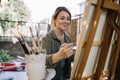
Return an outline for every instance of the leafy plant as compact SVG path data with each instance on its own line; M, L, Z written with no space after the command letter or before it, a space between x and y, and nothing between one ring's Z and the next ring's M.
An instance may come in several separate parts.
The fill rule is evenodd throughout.
M9 55L8 56L8 51L6 50L1 49L0 52L0 62L5 62L11 60L13 57Z

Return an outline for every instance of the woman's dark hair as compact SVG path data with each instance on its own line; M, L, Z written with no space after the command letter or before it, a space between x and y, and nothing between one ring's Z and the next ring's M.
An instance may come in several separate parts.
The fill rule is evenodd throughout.
M71 18L71 13L70 12L66 7L60 6L61 7L57 7L53 16L54 19L56 19L58 15L61 11L65 11L66 12L70 15L70 20Z

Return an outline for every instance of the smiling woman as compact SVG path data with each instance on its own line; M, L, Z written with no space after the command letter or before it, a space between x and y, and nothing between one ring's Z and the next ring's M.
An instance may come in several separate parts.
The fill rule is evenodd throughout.
M69 36L66 31L70 26L71 22L71 14L69 10L65 7L64 6L61 6L57 7L52 17L52 21L53 23L52 28L44 38L43 36L42 42L42 46L45 50L46 49L48 57L47 56L46 63L50 65L47 65L48 69L50 67L55 69L56 70L56 74L54 78L52 79L55 80L65 80L70 78L71 67L71 63L73 59L72 55L74 54L72 49L73 47Z

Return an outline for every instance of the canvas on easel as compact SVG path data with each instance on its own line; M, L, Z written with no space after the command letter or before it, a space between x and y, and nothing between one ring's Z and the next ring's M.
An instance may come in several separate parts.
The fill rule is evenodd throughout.
M111 58L112 52L112 45L119 45L114 43L116 39L113 37L117 34L115 29L114 29L109 25L117 19L113 19L116 17L114 13L115 12L117 11L115 6L113 8L113 10L112 10L109 5L112 3L114 4L115 2L114 0L114 2L106 0L86 0L85 7L85 9L83 19L81 25L82 29L79 35L77 42L77 47L75 57L71 74L71 76L70 80L81 80L87 77L94 77L94 79L99 80L102 74L102 70L103 71L109 72L109 63ZM119 46L117 49L117 54L120 50ZM117 8L120 9L119 6ZM117 29L118 31L120 30L118 29Z

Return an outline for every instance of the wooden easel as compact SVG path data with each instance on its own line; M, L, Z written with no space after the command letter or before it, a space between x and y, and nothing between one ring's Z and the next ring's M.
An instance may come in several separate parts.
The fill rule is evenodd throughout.
M83 78L83 73L86 66L87 61L89 57L90 53L92 47L95 42L94 39L97 32L96 31L98 27L99 21L103 11L106 10L107 13L103 31L100 33L103 33L103 38L101 39L101 43L98 45L100 49L99 50L97 53L98 54L99 52L98 58L95 65L95 69L92 74L91 77L94 77L90 79L93 80L102 80L103 76L104 76L103 73L105 67L106 61L108 55L109 49L111 45L112 40L115 40L115 43L112 44L117 48L112 48L111 52L110 53L115 56L111 57L111 59L112 59L109 64L110 66L110 63L115 63L114 66L112 64L112 68L108 69L110 70L108 77L109 75L110 80L114 80L114 76L117 62L119 58L118 58L120 51L120 18L120 4L118 3L119 4L115 3L118 1L114 0L86 0L86 9L90 9L87 7L91 7L87 5L94 5L95 8L94 8L92 17L88 26L89 28L87 35L86 33L86 29L87 23L86 25L85 21L88 22L87 20L88 18L86 17L88 13L87 12L86 14L87 10L85 10L85 15L84 13L83 21L81 26L83 29L83 30L80 34L77 44L78 44L75 57L74 63L71 75L71 79L69 80L82 80ZM113 39L113 35L117 35L115 39ZM87 80L89 76L84 79ZM115 31L115 34L112 33ZM84 38L87 37L86 39Z

